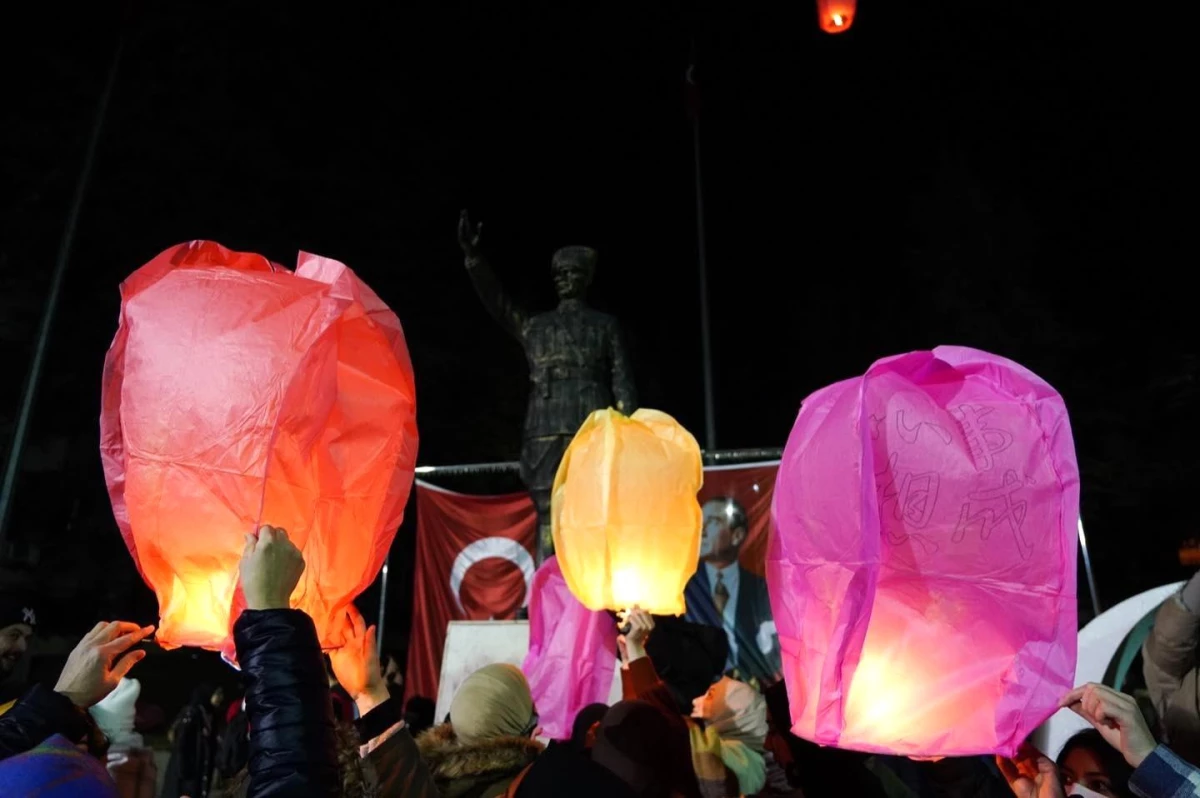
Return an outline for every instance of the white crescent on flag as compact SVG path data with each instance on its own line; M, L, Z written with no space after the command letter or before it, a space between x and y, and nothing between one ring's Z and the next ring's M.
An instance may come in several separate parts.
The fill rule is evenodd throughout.
M518 541L505 537L488 537L473 542L467 546L457 555L450 570L449 581L451 592L460 613L466 614L460 593L463 580L471 567L483 559L496 558L507 560L521 570L525 584L525 594L521 606L527 606L532 582L536 569L533 557Z

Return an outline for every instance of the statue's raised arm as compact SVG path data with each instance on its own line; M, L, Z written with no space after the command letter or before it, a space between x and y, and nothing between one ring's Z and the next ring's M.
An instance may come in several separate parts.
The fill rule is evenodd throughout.
M467 211L463 210L460 214L458 229L458 240L464 254L466 268L477 293L487 310L506 330L520 341L524 341L524 331L528 316L504 291L482 252L480 244L482 224L472 225Z

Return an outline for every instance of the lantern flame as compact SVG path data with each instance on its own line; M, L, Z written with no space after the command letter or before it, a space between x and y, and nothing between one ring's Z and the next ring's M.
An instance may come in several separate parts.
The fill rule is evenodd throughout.
M833 34L845 32L852 26L856 11L856 0L817 0L819 25L824 32Z

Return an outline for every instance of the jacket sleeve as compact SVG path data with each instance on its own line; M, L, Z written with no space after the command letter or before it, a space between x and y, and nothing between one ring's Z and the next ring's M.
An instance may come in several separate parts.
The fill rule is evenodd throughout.
M1192 798L1200 794L1200 771L1174 754L1168 747L1160 745L1141 764L1134 772L1129 781L1129 786L1132 792L1141 798Z
M622 668L621 674L624 700L639 700L653 704L671 716L678 716L671 693L659 677L651 659L647 656L630 662L628 668Z
M1200 617L1188 610L1178 595L1174 595L1162 604L1157 613L1154 625L1143 649L1143 669L1148 691L1155 708L1167 728L1168 734L1193 733L1200 730L1200 718L1195 717L1197 647L1200 642ZM1192 728L1178 729L1180 721ZM1173 706L1183 706L1183 712L1173 710Z
M247 717L250 729L247 798L318 797L339 795L340 783L336 757L336 745L328 683L313 622L304 612L291 609L245 610L233 628L237 654L245 676Z
M72 742L77 743L87 736L90 726L88 717L64 696L36 684L6 713L0 717L0 760L22 753L36 746L54 734L61 734Z
M368 762L374 767L379 780L378 795L382 798L438 798L438 793L425 762L421 757L414 741L407 728L402 725L393 731L367 755Z

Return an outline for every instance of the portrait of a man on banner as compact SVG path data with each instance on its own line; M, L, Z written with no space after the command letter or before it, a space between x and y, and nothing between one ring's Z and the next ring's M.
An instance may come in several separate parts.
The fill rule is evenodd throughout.
M727 674L760 687L779 681L781 655L764 576L766 545L770 522L770 506L777 466L769 465L706 470L704 489L701 494L703 525L699 565L686 588L687 620L724 629L729 643L729 655L726 665Z

